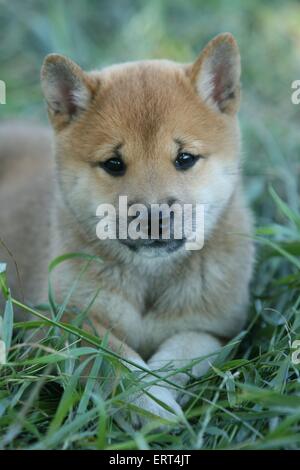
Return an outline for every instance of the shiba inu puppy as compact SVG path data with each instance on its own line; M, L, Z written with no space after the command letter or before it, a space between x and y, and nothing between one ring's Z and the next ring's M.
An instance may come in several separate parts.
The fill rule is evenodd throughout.
M55 169L52 166L50 138L39 127L30 131L10 126L11 143L7 129L0 131L2 171L0 191L0 236L18 264L26 300L34 304L47 299L47 266L52 259L66 253L85 253L102 259L99 263L90 263L73 292L69 303L82 312L88 307L88 318L100 336L109 331L110 345L128 359L149 370L160 370L167 365L174 369L182 368L196 358L216 353L222 345L240 331L245 322L254 253L251 237L252 226L251 217L245 204L240 173L240 137L237 115L240 97L240 58L237 43L230 33L225 33L213 38L193 64L180 64L165 60L154 60L126 63L87 73L68 58L55 54L46 57L41 74L42 86L54 135ZM200 250L186 250L186 237L154 240L114 239L100 240L96 234L96 212L99 204L109 204L117 209L119 196L126 196L131 204L200 204L204 205L204 247ZM168 418L181 413L177 390L156 385L149 388L149 393L133 397L135 404L157 415ZM73 258L59 265L54 274L54 284L57 297L62 302L82 267L80 258ZM18 290L18 284L10 258L2 247L1 260L8 259L14 293ZM191 372L196 376L203 374L210 365L207 359L194 365ZM188 374L178 372L169 380L183 387L188 381ZM165 403L169 411L159 403Z

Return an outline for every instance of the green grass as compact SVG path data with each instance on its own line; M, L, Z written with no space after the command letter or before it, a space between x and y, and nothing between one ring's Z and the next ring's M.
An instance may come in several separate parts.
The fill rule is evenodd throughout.
M8 349L7 362L0 367L0 447L7 449L148 449L300 449L300 367L292 363L293 342L300 339L300 228L299 195L300 169L299 106L292 105L290 98L292 80L299 79L300 47L300 7L298 2L238 1L142 1L106 2L73 0L71 10L69 1L38 2L0 1L0 78L7 82L7 105L0 107L1 118L18 117L46 119L38 79L40 67L44 54L55 51L67 54L86 67L94 67L117 61L150 57L165 57L183 61L192 60L207 40L219 32L229 30L236 36L241 49L243 66L243 103L240 115L243 138L246 189L249 203L255 212L257 228L257 262L251 290L248 328L221 351L209 372L186 390L189 399L184 409L186 419L170 426L170 432L158 432L155 418L137 433L127 419L120 423L116 418L116 412L121 408L128 410L127 400L140 386L144 372L130 373L107 348L107 340L89 336L82 330L59 322L66 305L58 306L51 294L52 325L47 324L44 340L36 346L26 335L45 323L42 307L33 315L34 321L13 324L13 311L20 300L11 298L5 287L5 272L0 276L8 301L3 317L1 335ZM85 373L83 360L93 365L85 385L79 378ZM90 345L83 347L79 344L83 336ZM52 270L65 259L59 259L51 265ZM167 383L172 382L172 370Z

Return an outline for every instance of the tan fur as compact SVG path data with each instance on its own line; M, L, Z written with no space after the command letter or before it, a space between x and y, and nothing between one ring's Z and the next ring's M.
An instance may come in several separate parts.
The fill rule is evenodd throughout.
M151 367L171 360L174 367L180 367L194 358L216 351L223 341L238 333L245 323L249 281L252 272L253 248L251 240L251 218L245 205L239 169L240 138L236 113L239 101L239 82L234 93L228 92L218 109L211 99L205 100L201 93L207 81L203 64L209 70L219 59L219 45L224 46L232 67L239 67L239 57L236 44L232 36L224 34L212 41L193 65L182 65L167 61L149 61L124 64L87 74L68 59L53 54L46 60L42 72L42 84L49 107L49 115L55 131L56 178L52 178L49 140L43 137L42 146L38 139L45 131L40 128L26 128L25 134L21 127L8 126L0 131L0 160L5 162L4 171L0 177L0 237L13 253L19 267L26 299L32 303L45 301L47 288L47 265L51 259L67 252L82 252L101 257L102 262L92 262L73 293L70 304L80 309L86 308L97 290L98 295L89 312L96 328L107 328L128 346L123 354ZM164 256L148 257L146 251L133 252L116 240L99 241L95 232L95 210L100 202L116 204L119 195L127 195L130 201L150 204L165 201L172 198L181 203L204 203L206 207L206 235L204 248L199 251L187 251L183 248ZM73 118L63 106L55 109L55 75L58 63L61 70L71 70L71 83L76 89L76 104L82 108ZM84 262L72 260L61 265L53 275L58 300L63 301ZM97 162L108 160L117 144L127 165L127 172L123 177L113 178L97 166ZM205 156L186 172L176 172L173 163L178 152L177 139L183 143L185 151ZM0 258L8 260L14 290L18 288L13 264L5 249L0 247ZM148 397L142 404L158 414L165 412ZM164 400L178 413L178 407L167 391ZM178 383L183 384L188 380L177 374ZM215 90L215 97L221 96L220 90ZM18 157L7 158L12 151ZM8 145L11 134L13 141Z

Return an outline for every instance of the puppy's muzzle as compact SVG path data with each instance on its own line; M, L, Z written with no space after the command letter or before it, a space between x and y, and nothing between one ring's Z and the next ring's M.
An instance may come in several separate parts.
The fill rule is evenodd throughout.
M127 239L119 239L123 244L136 251L142 248L148 248L160 250L162 249L169 252L175 251L183 245L185 240L183 235L175 237L175 228L174 223L175 221L174 212L169 210L160 210L145 206L144 210L139 212L135 215L128 217L128 235ZM131 222L135 222L139 225L137 233L129 229ZM168 205L169 209L174 201L170 201ZM137 227L135 223L133 227Z

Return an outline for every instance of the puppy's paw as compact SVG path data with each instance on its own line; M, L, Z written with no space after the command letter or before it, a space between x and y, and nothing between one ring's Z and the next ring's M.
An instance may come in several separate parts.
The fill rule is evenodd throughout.
M141 410L131 411L131 420L132 424L136 429L140 428L151 421L151 417L146 415L150 413L154 415L153 420L157 417L169 422L169 425L178 422L178 418L182 417L183 413L180 405L176 402L171 393L168 389L154 385L147 389L147 393L142 392L133 397L130 403ZM156 429L168 429L168 422L164 423L158 423ZM142 413L146 411L146 414Z

